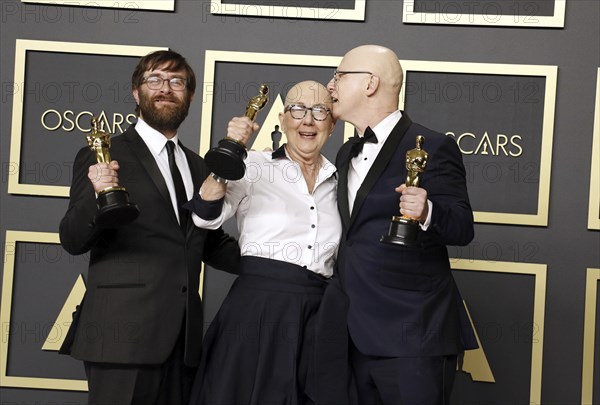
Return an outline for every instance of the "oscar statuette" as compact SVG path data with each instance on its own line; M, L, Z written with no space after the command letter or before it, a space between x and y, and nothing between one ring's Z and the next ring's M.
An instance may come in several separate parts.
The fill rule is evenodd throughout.
M389 228L388 234L381 236L380 242L389 244L400 245L406 247L413 247L417 245L417 236L420 229L419 221L406 215L400 216L393 216ZM406 187L419 187L420 180L419 176L425 169L428 158L428 153L422 149L424 141L424 137L420 135L416 137L416 148L406 152L406 161L407 177L405 183Z
M119 186L115 187L110 187L99 192L96 200L98 209L94 221L96 225L102 228L117 228L128 224L137 218L140 212L136 204L130 202L128 193L124 187ZM86 137L89 147L96 155L96 159L98 163L110 163L111 159L109 152L110 144L110 134L103 131L97 118L93 116L91 120L92 126L91 132Z
M245 167L244 160L247 156L246 145L241 142L229 137L224 137L218 144L218 146L213 148L206 153L205 160L209 170L219 177L228 180L238 180L244 176L245 172ZM268 102L267 94L269 90L267 84L261 84L259 90L259 94L249 100L246 109L245 116L254 121L258 113Z

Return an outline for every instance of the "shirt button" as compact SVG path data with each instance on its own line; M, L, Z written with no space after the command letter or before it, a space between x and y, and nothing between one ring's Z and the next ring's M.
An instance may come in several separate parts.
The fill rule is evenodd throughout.
M308 249L312 249L312 245L308 245Z
M311 206L310 209L313 210L316 208L313 206Z
M186 293L187 292L187 288L188 287L185 286L181 287L181 291L182 293Z
M317 225L313 224L312 223L311 228L315 228L315 226Z

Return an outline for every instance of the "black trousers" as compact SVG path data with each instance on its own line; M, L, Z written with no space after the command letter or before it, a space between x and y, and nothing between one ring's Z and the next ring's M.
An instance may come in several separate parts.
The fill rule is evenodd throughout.
M405 357L393 358L369 356L363 354L351 343L350 354L354 387L356 391L353 396L353 405L448 405L456 373L457 355L426 357Z
M88 405L187 405L196 368L185 366L184 361L184 344L182 332L170 356L165 363L157 365L138 365L103 363L84 362L89 388Z

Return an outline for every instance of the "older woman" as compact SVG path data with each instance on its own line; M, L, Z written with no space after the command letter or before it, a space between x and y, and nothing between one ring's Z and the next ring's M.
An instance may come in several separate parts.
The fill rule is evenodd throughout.
M239 242L242 254L240 275L233 285L205 337L202 360L194 385L191 404L200 405L253 405L346 404L346 352L345 303L343 295L331 281L341 230L341 225L336 204L336 168L320 152L336 125L331 115L331 99L325 87L313 81L297 83L287 94L284 111L279 114L281 128L287 137L287 143L274 152L249 151L246 161L247 170L244 179L226 184L210 176L202 186L200 195L193 200L195 225L205 228L216 228L235 214L240 234ZM228 136L245 142L258 126L245 117L232 119L228 127Z

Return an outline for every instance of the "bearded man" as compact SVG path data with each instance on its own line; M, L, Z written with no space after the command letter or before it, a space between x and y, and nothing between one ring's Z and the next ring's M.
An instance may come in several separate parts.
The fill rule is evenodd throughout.
M74 316L74 321L61 351L84 362L89 388L89 404L186 404L197 365L200 359L203 327L202 306L198 291L202 260L217 268L235 271L239 260L238 244L220 229L209 231L195 227L190 219L190 212L180 207L196 193L209 173L203 160L179 142L178 129L187 115L196 87L195 74L185 59L174 51L158 51L141 58L132 76L132 85L138 118L136 124L111 140L112 162L98 163L87 147L80 150L74 162L69 208L60 224L60 240L65 250L74 255L90 252L85 297ZM96 225L96 195L109 187L124 186L141 213L132 223L111 229Z

